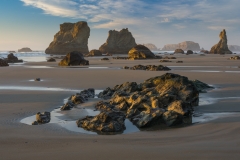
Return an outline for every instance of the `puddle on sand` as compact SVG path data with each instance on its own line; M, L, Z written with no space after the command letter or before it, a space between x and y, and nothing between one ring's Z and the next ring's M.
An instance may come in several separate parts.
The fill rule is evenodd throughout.
M58 88L44 87L28 86L0 86L0 90L17 90L32 91L66 91L79 92L80 90L69 89L63 88Z

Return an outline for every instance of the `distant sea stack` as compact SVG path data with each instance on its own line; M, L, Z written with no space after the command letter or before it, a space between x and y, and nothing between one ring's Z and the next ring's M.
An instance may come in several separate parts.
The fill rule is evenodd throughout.
M227 43L227 37L225 29L222 30L224 31L221 31L219 35L220 41L219 40L218 44L215 45L211 48L210 53L215 54L232 54L232 53L229 49Z
M155 45L151 43L146 43L148 44L143 44L143 45L152 51L158 51L159 50Z
M192 41L186 41L176 44L169 44L165 45L162 49L164 51L173 51L177 49L181 49L185 51L190 50L196 51L200 51L200 46L199 44Z
M240 46L236 45L228 45L229 50L231 51L235 51L239 52L240 50Z
M98 49L104 54L128 54L129 50L136 46L137 45L134 38L131 33L131 32L128 31L128 28L124 29L123 29L120 31L110 30L108 36L106 43L105 43Z
M54 35L54 39L50 44L49 46L45 51L46 54L53 54L64 55L67 53L74 51L78 51L82 53L82 54L86 54L89 53L88 44L88 39L90 35L90 29L87 23L88 22L82 21L75 23L66 23L60 24L60 31Z
M26 47L23 48L18 50L18 52L32 52L32 50L30 48Z

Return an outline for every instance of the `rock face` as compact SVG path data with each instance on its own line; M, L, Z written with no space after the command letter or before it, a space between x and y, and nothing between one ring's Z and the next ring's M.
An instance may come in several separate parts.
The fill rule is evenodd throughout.
M146 43L148 44L143 44L143 45L152 51L158 51L159 50L155 45L151 43Z
M184 51L181 49L176 49L174 53L180 53L184 54Z
M100 46L99 50L104 54L127 54L131 48L135 47L137 45L134 38L131 33L131 32L128 31L128 28L124 29L123 29L120 31L110 30L108 36L107 40L104 44Z
M215 54L232 54L232 53L228 48L227 41L227 37L225 29L222 30L224 31L221 31L219 35L220 41L219 40L218 44L215 45L211 48L210 53Z
M86 56L102 56L102 55L101 51L94 49L95 50L91 50Z
M131 59L149 59L156 58L156 56L146 47L142 45L138 45L134 47L128 52L128 57Z
M74 51L69 53L64 57L65 58L61 60L58 65L61 66L75 66L79 65L81 66L85 65L89 65L89 61L85 60L83 55L79 52L78 51Z
M200 51L200 47L199 44L192 41L186 41L176 44L169 44L165 45L162 49L164 51L173 51L177 49L181 49L185 51L190 50L196 51Z
M1 59L0 60L0 67L9 66L9 65L5 60Z
M122 133L125 129L126 129L124 121L125 121L125 117L124 113L117 111L103 111L98 115L94 117L95 116L87 116L86 118L78 120L76 123L77 123L78 127L81 127L87 130L94 131L100 134L111 134L111 132L117 133L116 132Z
M23 60L19 60L16 56L15 57L13 53L9 53L11 54L8 54L7 58L5 60L9 63L19 63L23 62Z
M50 44L48 48L46 49L45 53L48 54L66 54L66 53L74 51L78 51L84 54L85 54L89 53L88 46L88 39L90 35L90 29L88 26L87 22L81 21L80 22L74 23L64 23L60 25L60 31L56 34L54 35L54 39Z
M240 46L236 45L228 45L229 50L239 52L240 50Z
M32 52L32 50L30 48L26 47L25 48L19 49L18 52Z
M125 66L124 69L136 70L140 70L153 71L167 71L171 70L171 69L165 66L161 65L156 66L154 65L145 65L147 66L139 65L135 65L137 66L129 67Z

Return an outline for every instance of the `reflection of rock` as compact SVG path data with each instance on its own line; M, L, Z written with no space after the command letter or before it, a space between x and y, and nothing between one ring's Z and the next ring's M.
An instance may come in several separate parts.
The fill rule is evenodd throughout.
M176 44L169 44L165 45L162 49L164 51L173 51L177 49L181 49L185 51L190 50L196 51L200 51L200 47L199 44L192 41L186 41Z
M83 55L79 52L78 51L74 51L69 53L64 57L65 58L61 60L58 65L61 66L75 66L79 65L81 66L85 65L89 65L89 61L85 60Z
M132 32L129 32L127 28L126 29L122 29L121 31L110 30L109 33L107 40L104 44L100 46L99 50L104 54L108 53L109 54L127 54L131 48L132 48L137 45L134 38L131 33Z
M25 48L19 49L18 52L32 52L32 50L30 48L26 47Z
M149 59L156 58L156 56L146 47L142 45L138 45L134 47L128 52L128 57L131 59Z
M102 55L101 51L94 49L95 50L91 50L86 56L102 56Z
M184 54L184 51L181 49L176 49L174 53L180 53Z
M100 134L109 134L112 132L117 132L121 133L122 132L126 129L124 121L125 121L125 117L124 113L116 111L104 111L94 117L92 116L87 116L86 118L77 120L76 122L79 128L80 127L81 127L87 130L94 131Z
M39 111L36 115L36 120L37 121L32 123L35 125L36 125L36 122L39 124L42 124L49 123L51 119L50 112L45 112L41 113Z
M168 73L164 74L164 75L148 79L142 83L138 84L134 82L129 82L119 85L118 85L113 88L108 88L99 94L99 97L106 99L111 98L109 102L104 102L104 106L103 104L102 107L97 107L95 108L108 111L113 110L125 111L127 116L133 123L139 127L146 127L165 122L165 123L170 126L185 122L183 120L184 117L190 117L194 106L198 106L199 100L199 90L196 86L193 81L188 80L188 78L176 74Z
M211 48L210 53L217 54L232 54L232 53L228 48L227 41L227 37L225 29L222 30L224 31L221 31L219 36L220 40L218 43L218 44L215 45Z
M158 51L159 50L154 44L148 43L146 44L142 44L150 50L153 51Z
M5 60L1 59L0 60L0 67L9 66L9 65Z
M161 65L156 66L154 65L145 65L147 66L139 65L135 65L137 66L129 67L125 66L124 69L139 70L155 71L166 71L171 70L171 69L165 66Z
M89 53L88 46L88 39L90 35L90 29L88 26L87 22L81 21L80 22L74 23L64 23L60 25L60 31L54 35L54 39L50 44L48 48L46 49L45 53L48 54L65 54L69 52L76 51L78 51L84 54L85 54Z
M7 61L9 63L22 63L23 61L24 60L19 60L16 56L15 57L13 53L9 53L11 54L8 54L8 57L4 60Z

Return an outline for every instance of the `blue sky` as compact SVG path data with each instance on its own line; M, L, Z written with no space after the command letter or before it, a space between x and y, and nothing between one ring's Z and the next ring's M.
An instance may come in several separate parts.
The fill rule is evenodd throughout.
M0 0L0 17L1 21L0 30L0 50L14 50L27 46L34 50L43 50L47 48L49 44L53 39L54 34L59 31L59 24L67 22L87 21L91 29L91 34L89 40L89 49L97 48L106 41L108 31L113 29L120 30L123 28L129 28L135 38L137 43L154 43L158 48L162 48L166 44L177 43L188 40L194 41L199 43L201 47L208 49L219 41L218 35L221 30L226 28L228 37L228 44L236 45L240 45L240 10L239 8L240 4L239 0L186 0L176 0L172 1L168 0Z

